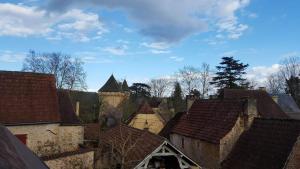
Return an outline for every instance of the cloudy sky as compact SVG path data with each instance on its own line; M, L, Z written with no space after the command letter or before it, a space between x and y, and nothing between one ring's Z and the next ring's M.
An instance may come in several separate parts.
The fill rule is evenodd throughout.
M299 2L294 0L279 1L265 0L91 0L87 2L80 0L20 0L8 1L0 0L0 70L20 70L22 66L22 61L27 52L32 49L38 52L62 52L80 58L85 61L85 69L88 73L87 82L90 90L97 90L113 72L117 78L122 79L126 78L130 83L170 75L186 65L200 66L203 61L214 67L219 63L222 56L232 56L250 65L248 70L250 78L255 78L259 81L263 81L268 74L277 70L279 61L283 58L300 54L300 21Z

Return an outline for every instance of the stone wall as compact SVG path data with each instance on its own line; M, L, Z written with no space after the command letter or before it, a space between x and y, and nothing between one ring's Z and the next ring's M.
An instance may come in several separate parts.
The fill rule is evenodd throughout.
M26 145L34 152L38 155L41 156L49 155L55 153L59 153L61 147L57 144L58 140L57 136L59 132L59 124L41 124L37 125L29 125L11 126L7 126L7 127L14 135L19 134L26 134L27 136Z
M186 137L176 134L171 134L170 137L171 142L180 150L189 157L197 163L202 167L205 168L214 169L219 167L219 145L217 145L206 142L199 140ZM184 145L182 148L182 139L184 139Z
M227 156L231 151L236 142L245 129L244 119L243 119L239 117L234 126L228 134L220 140L220 162L222 162Z
M73 151L78 148L78 144L83 143L83 126L61 126L58 124L39 124L37 125L31 125L9 126L6 127L15 135L18 134L26 134L27 136L26 145L34 152L39 156L46 156L63 152L68 151Z
M59 129L59 133L58 137L59 139L59 143L62 152L71 151L73 151L77 149L78 148L78 144L83 144L84 136L84 127L82 126L60 126Z
M128 97L128 94L120 92L100 92L99 95L99 100L102 102L104 102L108 105L114 107L118 107L122 101Z
M77 154L67 156L54 159L44 161L49 168L52 169L93 169L94 167L94 151L90 151L88 152Z

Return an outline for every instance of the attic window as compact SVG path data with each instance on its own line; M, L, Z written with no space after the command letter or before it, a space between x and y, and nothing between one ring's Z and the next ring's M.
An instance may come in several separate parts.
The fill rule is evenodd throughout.
M184 138L182 136L181 141L181 147L184 148Z

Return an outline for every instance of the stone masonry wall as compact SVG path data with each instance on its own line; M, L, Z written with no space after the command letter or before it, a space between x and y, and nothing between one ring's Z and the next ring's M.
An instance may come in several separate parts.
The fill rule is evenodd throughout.
M57 136L59 132L59 124L40 124L38 125L31 125L13 126L9 126L7 127L14 135L19 134L27 134L27 139L26 143L27 147L28 147L39 156L43 156L58 153L60 152L60 146L56 143L58 142L58 138Z
M127 98L127 95L125 93L117 92L100 92L99 95L99 100L100 100L113 107L118 107L118 106L123 100Z
M70 156L63 157L50 160L44 161L49 168L52 169L93 169L94 167L94 151L90 151L85 153L72 155Z
M242 133L245 129L244 127L244 123L242 119L242 118L239 117L234 126L228 134L220 140L220 162L221 162L225 159L232 149L236 142L239 138Z
M59 139L59 143L62 152L71 151L73 151L77 149L78 148L78 144L83 144L84 136L84 130L83 126L60 126L59 129L59 133L58 137Z
M78 148L78 144L83 143L83 126L61 126L58 124L40 124L36 125L32 125L12 126L6 126L14 135L19 134L26 134L27 136L26 145L34 152L39 156L46 156L54 154L61 153L67 151L73 151Z
M186 137L176 134L171 134L170 139L173 144L180 150L189 157L201 166L201 167L206 168L213 169L217 169L219 165L219 145L217 145L206 142L199 140ZM184 147L182 147L182 139L184 139Z

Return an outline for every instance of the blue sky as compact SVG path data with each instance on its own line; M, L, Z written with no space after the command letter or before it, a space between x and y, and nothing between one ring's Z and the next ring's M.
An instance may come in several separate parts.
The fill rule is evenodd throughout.
M206 62L213 68L219 63L222 56L232 56L250 65L248 78L253 78L262 83L267 75L278 70L278 63L283 57L299 55L300 49L300 13L298 9L300 2L292 0L282 1L260 0L137 0L113 0L109 1L101 0L92 0L87 3L77 0L63 2L58 0L40 1L36 0L24 1L6 1L0 0L0 70L20 70L22 66L22 60L28 51L32 49L38 52L62 52L80 58L85 61L85 69L87 73L87 82L89 90L97 90L106 81L110 74L114 73L117 78L122 79L126 78L130 83L140 81L144 82L152 78L157 78L171 75L185 65L200 66L202 62Z

